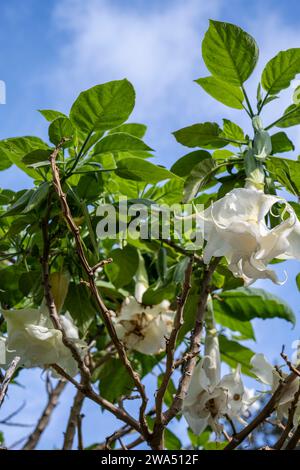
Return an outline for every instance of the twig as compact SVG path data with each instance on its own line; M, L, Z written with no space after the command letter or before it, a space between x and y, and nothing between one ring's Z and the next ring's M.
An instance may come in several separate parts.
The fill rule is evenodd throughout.
M191 336L189 351L189 357L184 366L183 371L175 397L169 409L164 414L164 422L166 426L181 410L183 402L188 390L197 360L197 356L199 352L200 348L201 337L209 292L209 286L214 272L221 258L215 258L207 267L204 273L203 279L199 296L199 300L197 308L195 326Z
M123 410L117 407L107 400L94 392L93 389L85 384L83 385L75 380L60 367L56 364L51 364L51 367L59 374L74 385L75 387L87 397L102 407L116 416L117 418L126 423L138 432L141 433L141 428L139 422Z
M17 367L20 360L20 356L16 356L11 363L8 369L5 374L4 378L1 384L0 385L0 407L1 407L5 397L10 381L11 381Z
M77 425L78 443L78 450L83 450L84 448L83 441L82 424L82 420L84 416L83 414L79 414L77 417Z
M65 380L60 380L57 384L55 388L50 392L48 396L48 400L46 406L43 411L33 432L31 433L23 447L23 450L31 450L35 449L40 439L42 434L48 425L50 421L52 414L58 403L59 398L65 388L67 384Z

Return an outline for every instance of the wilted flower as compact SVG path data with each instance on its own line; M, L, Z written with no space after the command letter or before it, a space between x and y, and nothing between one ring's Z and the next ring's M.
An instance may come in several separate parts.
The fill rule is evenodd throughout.
M268 278L276 283L280 283L275 272L267 267L268 263L275 258L285 259L292 258L300 259L300 224L292 207L284 200L276 196L264 194L263 190L257 190L253 185L245 188L238 188L231 191L204 211L204 237L207 241L204 253L204 262L208 263L213 256L218 257L225 256L229 264L229 268L235 276L243 278L247 286L258 279ZM267 226L265 218L275 203L282 203L286 206L282 214L288 214L278 225L271 229Z
M205 348L205 355L200 361L195 368L187 395L184 400L183 405L183 413L190 427L195 434L201 434L208 425L218 434L222 431L222 426L219 421L222 417L227 416L231 418L239 418L245 407L245 392L240 373L240 367L238 366L234 373L228 374L221 378L219 344L216 331L206 333Z
M166 338L169 337L173 327L174 311L170 310L170 304L166 299L157 305L147 306L142 303L143 294L147 290L148 284L148 279L143 258L139 255L140 257L138 270L136 275L135 296L129 296L123 302L120 310L116 316L112 317L118 337L125 345L129 349L138 351L145 354L157 354L165 350L166 344Z
M260 354L255 354L251 360L252 370L260 382L270 387L271 393L274 393L281 381L287 377L287 374L282 372L280 373L268 362L263 354L259 353ZM300 378L296 377L289 385L285 386L284 391L277 405L276 410L278 418L281 422L282 418L287 418L290 409L296 393L299 389L300 383ZM294 417L294 426L298 425L300 418L300 403L298 403Z
M7 323L7 338L1 338L0 343L0 359L2 364L8 364L13 356L19 356L21 358L19 364L27 368L36 367L43 367L50 364L57 364L65 370L70 375L74 376L77 372L77 364L68 348L63 344L61 332L53 327L46 307L43 306L38 309L28 308L16 310L3 310L2 313ZM79 350L83 350L86 344L79 339L78 331L69 314L61 315L60 320L68 338L76 344Z

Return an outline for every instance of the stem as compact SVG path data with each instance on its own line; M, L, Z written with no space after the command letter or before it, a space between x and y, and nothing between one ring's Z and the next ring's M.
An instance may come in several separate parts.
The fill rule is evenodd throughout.
M241 88L243 92L246 102L248 106L249 113L251 118L254 116L254 113L249 99L245 89L243 85L242 84Z
M88 142L90 138L93 133L93 131L90 131L85 140L79 152L76 157L74 162L72 166L68 171L65 177L65 179L72 175L73 170L75 169L81 157Z

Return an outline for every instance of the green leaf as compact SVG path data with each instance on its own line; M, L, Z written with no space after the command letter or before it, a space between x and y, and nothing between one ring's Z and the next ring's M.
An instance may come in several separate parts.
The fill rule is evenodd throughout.
M194 81L197 83L210 95L214 98L227 106L237 109L243 109L243 102L244 98L242 90L238 87L227 83L213 76L208 76L210 77L200 78Z
M113 262L105 267L105 271L109 279L117 288L122 287L128 285L131 281L137 270L139 261L138 253L134 248L128 245L123 249L116 248L110 252L110 256L113 260Z
M211 433L211 431L207 431L209 430L203 432L199 435L195 435L189 427L188 429L188 435L192 445L195 449L202 448L205 446L205 445L209 440Z
M166 449L171 450L177 450L182 448L182 444L179 438L171 431L167 428L165 430L164 437L164 441Z
M220 350L221 354L221 359L231 367L236 368L240 363L242 372L245 374L253 377L253 373L251 372L250 361L254 354L254 352L248 348L242 345L235 341L230 340L223 335L219 335Z
M132 378L128 374L128 373L120 359L116 359L112 358L107 361L100 369L97 378L100 379L99 389L102 397L110 401L114 402L124 395L129 395L133 388L134 384Z
M280 128L285 128L294 126L300 124L300 107L299 105L291 104L285 111L282 117L278 123L275 125ZM292 111L293 111L290 115L286 115Z
M212 158L214 158L216 160L225 160L234 156L234 154L232 151L225 149L221 149L219 150L215 150L212 154Z
M242 321L221 310L215 310L215 318L216 322L224 327L228 328L233 331L240 332L245 339L251 339L255 340L255 336L254 331L252 325L249 321Z
M258 59L258 48L254 39L247 33L240 28L232 24L228 23L210 20L209 28L205 35L202 45L202 53L204 61L208 69L213 75L222 80L236 86L242 85L248 78L254 69Z
M60 117L67 117L66 115L58 111L53 110L49 110L43 109L45 110L38 110L38 111L47 121L51 122Z
M103 153L111 153L137 151L151 151L152 149L141 140L138 138L124 132L109 134L98 142L95 146L93 152L94 156Z
M143 124L137 123L125 123L109 131L109 134L120 133L126 133L138 138L141 139L143 138L146 132L147 128L147 126Z
M191 126L186 127L177 131L173 132L173 134L178 142L188 147L200 147L210 149L220 148L225 146L229 143L227 141L221 138L221 130L217 123L206 122L201 124L195 124Z
M126 121L134 108L135 98L134 88L128 80L124 79L125 80L113 81L93 87L81 93L73 105L70 112L70 119L75 126L82 131L88 133L98 130L103 131L114 128Z
M77 186L77 194L82 200L91 201L99 197L103 190L103 183L101 177L96 173L92 173L90 174L81 176L81 177Z
M37 179L41 179L39 175L36 171L32 169L27 167L25 163L22 161L23 157L34 150L41 149L49 149L46 143L44 143L40 138L30 136L22 137L11 138L4 140L0 141L0 160L3 152L7 158L14 164L30 176Z
M271 95L276 94L282 90L289 87L291 82L300 71L300 48L293 48L283 51L279 52L276 56L269 61L265 67L262 74L261 83L264 89Z
M241 287L231 291L226 291L219 294L217 298L214 299L214 309L216 313L223 314L242 321L248 321L257 318L265 319L280 318L295 324L295 316L289 305L276 296L261 289L253 288L245 288Z
M52 150L51 149L47 150L43 149L39 149L31 151L22 158L22 162L26 165L31 166L29 165L34 165L38 163L44 162L48 162L49 164L49 158L52 152Z
M47 182L43 182L37 189L35 189L30 198L26 206L21 213L26 214L33 210L38 208L46 198L48 194L49 190L49 185Z
M175 174L181 177L185 177L189 175L193 167L198 163L199 163L205 159L211 157L210 153L204 150L198 150L191 152L177 160L173 165L170 170Z
M222 136L228 139L233 140L245 142L245 138L244 133L240 126L229 120L225 119L223 119L223 130L221 136ZM232 144L235 145L237 144Z
M166 286L150 286L146 291L143 296L143 304L148 305L156 305L160 303L164 300L168 300L172 301L174 299L174 295L175 287L173 283L170 283Z
M288 137L285 132L279 132L271 136L272 150L273 154L286 152L290 151L295 150L295 148L292 142Z
M8 157L5 152L6 148L5 149L5 145L3 149L3 145L1 141L0 142L0 171L6 170L12 166L12 162Z
M59 117L52 122L49 127L49 140L56 146L61 143L63 139L67 139L65 145L70 145L71 142L74 136L75 131L73 126L71 122L68 118L64 117Z
M182 197L184 182L185 181L173 178L162 185L153 186L144 194L143 199L150 199L155 202L171 204L178 203L182 201Z
M64 309L68 311L71 315L80 329L85 333L89 326L92 320L94 319L97 312L91 302L91 298L90 293L87 287L82 284L77 284L72 282L69 284L68 293L64 305Z
M281 183L289 191L296 196L300 196L300 161L298 161L287 159L275 157L270 157L266 160L267 168L271 175Z
M145 160L138 158L132 157L120 159L117 164L117 168L115 172L119 177L135 181L143 181L149 183L156 183L160 181L174 178L178 178L178 177L165 168L155 165Z
M300 272L296 277L296 282L298 290L300 291Z
M16 194L16 196L15 200L1 216L2 217L6 217L17 214L21 213L28 203L34 191L33 189L25 191L20 191L20 192Z
M202 161L195 166L192 170L189 177L186 179L184 187L184 202L188 202L195 197L200 190L207 184L209 180L213 177L214 173L224 166L224 163L217 163L217 161L212 158L207 158Z

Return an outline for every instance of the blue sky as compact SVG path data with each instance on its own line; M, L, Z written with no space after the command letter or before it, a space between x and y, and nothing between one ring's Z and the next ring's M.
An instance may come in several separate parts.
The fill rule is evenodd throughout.
M284 1L269 0L252 2L241 0L151 0L66 0L42 2L38 0L0 2L1 24L0 34L1 80L5 81L7 89L7 104L0 106L0 138L32 134L47 138L47 125L36 111L40 108L58 109L66 112L80 91L96 84L126 76L136 87L137 101L133 119L149 124L147 143L156 150L158 161L168 166L186 151L173 140L171 132L188 124L210 120L220 121L224 117L250 127L240 112L218 104L205 94L192 80L207 74L201 56L201 40L211 18L233 22L244 28L256 38L261 50L260 60L257 70L246 86L254 95L259 75L265 62L279 50L300 46L300 34L298 22L300 5L296 0ZM283 342L290 348L292 341L298 337L298 326L293 330L283 321L275 320L271 322L256 321L257 343L253 348L266 353L270 359L277 360ZM44 399L41 391L44 386L39 371L31 371L24 375L23 383L31 384L34 379L35 389L11 388L9 398L0 413L4 416L26 397L28 406L19 419L31 421L38 414ZM280 288L268 282L260 284L269 290L285 298L299 315L299 298L294 279L299 270L299 262L287 263L289 282ZM49 428L41 442L42 448L52 448L55 434L64 428L72 392L70 386ZM112 419L99 415L99 430L86 417L87 444L104 438L104 428L113 430ZM0 187L24 188L31 182L14 168L0 174ZM265 123L272 121L289 102L289 92L284 92L280 101L270 104L265 116ZM6 432L8 443L12 443L24 434L24 430L7 428ZM300 141L298 128L293 128L289 133L299 147ZM87 416L94 407L88 404Z

